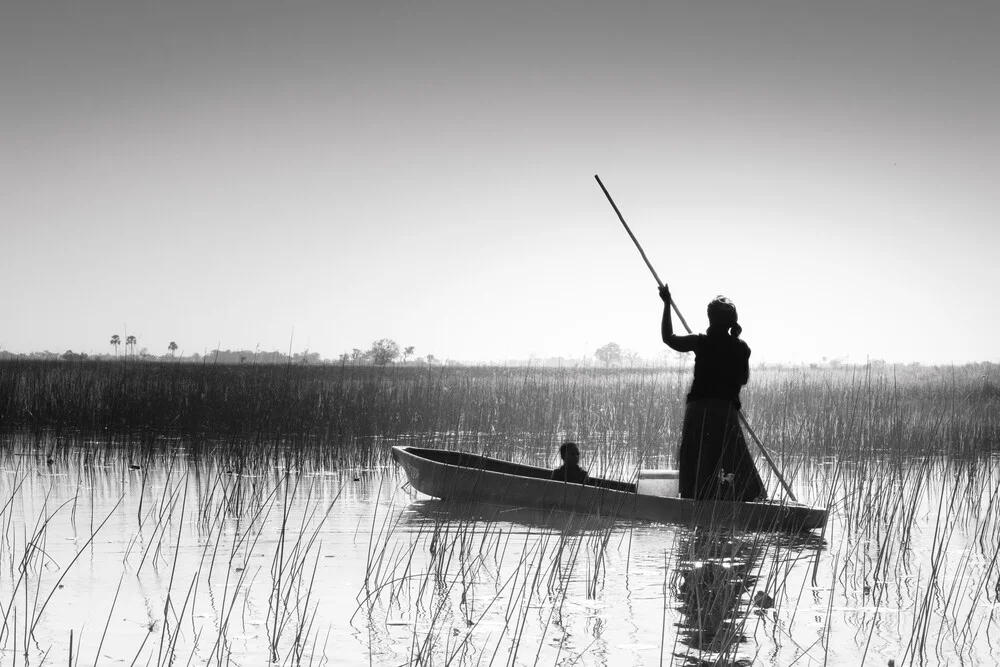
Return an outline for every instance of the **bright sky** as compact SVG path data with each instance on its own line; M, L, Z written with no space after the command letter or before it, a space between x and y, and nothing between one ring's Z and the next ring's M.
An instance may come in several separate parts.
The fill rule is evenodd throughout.
M735 300L754 361L817 361L824 357L934 363L1000 360L996 288L1000 282L1000 122L1000 2L977 2L804 2L451 0L322 2L16 2L0 19L0 248L1 350L110 352L110 335L132 335L158 355L174 339L186 355L214 348L314 351L331 358L386 336L442 359L499 361L537 356L583 357L611 340L652 358L661 351L656 285L592 176L600 175L693 329L705 330L705 305L718 292Z

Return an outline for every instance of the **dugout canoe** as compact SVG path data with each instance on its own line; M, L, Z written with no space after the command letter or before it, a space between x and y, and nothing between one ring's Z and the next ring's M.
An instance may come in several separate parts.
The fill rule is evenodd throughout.
M513 463L476 454L406 446L393 446L392 457L403 469L411 486L425 495L449 501L493 504L579 512L618 518L705 527L731 527L738 530L794 532L821 529L827 524L827 509L789 501L734 502L711 500L702 501L637 493L635 484L621 481L593 478L586 484L551 480L551 469Z

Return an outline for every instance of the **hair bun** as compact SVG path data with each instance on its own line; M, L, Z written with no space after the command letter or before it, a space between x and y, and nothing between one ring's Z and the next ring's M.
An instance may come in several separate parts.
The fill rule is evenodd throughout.
M711 324L732 325L737 323L738 319L738 314L734 303L723 295L719 295L709 303L707 309L707 314Z

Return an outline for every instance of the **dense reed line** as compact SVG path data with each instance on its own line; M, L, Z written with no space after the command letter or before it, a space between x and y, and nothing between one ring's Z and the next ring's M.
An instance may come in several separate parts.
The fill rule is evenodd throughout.
M480 434L512 449L519 441L528 456L562 438L581 440L592 456L603 457L610 450L634 449L649 467L669 465L677 441L690 369L439 367L301 366L19 361L0 362L0 429L123 440L153 448L170 445L171 436L195 442L228 443L243 455L255 446L269 451L276 445L342 447L360 438L412 438L449 446L442 434ZM1000 391L996 366L985 364L950 368L891 367L801 368L756 368L744 395L744 409L767 445L780 453L865 460L933 454L963 457L987 453L1000 437Z
M660 387L660 373L647 371L447 367L378 369L368 366L300 366L191 364L15 361L0 362L0 416L5 429L73 429L96 432L173 433L189 436L280 436L299 438L388 435L449 430L538 432L571 429L584 433L601 432L621 423L622 410L640 410L649 405L646 389Z
M991 451L1000 437L1000 373L994 364L974 364L960 367L902 367L866 366L832 369L805 368L785 371L760 370L753 374L744 402L749 411L761 421L760 431L778 446L786 444L806 455L849 457L856 460L887 457L895 453L907 455L945 455L955 457L977 456Z

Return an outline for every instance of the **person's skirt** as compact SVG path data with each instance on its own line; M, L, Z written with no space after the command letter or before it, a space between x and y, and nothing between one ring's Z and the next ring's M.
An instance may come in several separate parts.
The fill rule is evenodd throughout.
M679 456L679 489L681 497L696 499L713 499L747 501L765 497L766 492L747 445L739 419L738 408L731 401L720 399L700 399L687 403L683 425L683 433Z

